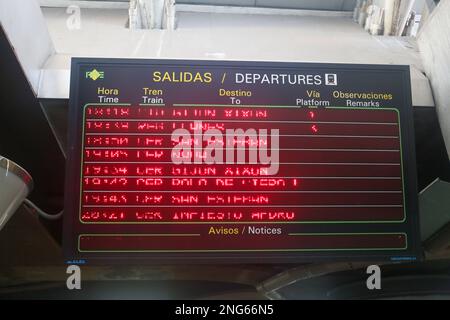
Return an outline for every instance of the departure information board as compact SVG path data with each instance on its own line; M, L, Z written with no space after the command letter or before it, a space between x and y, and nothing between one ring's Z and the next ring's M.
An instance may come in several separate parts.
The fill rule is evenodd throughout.
M182 261L191 262L273 262L316 261L322 259L349 260L417 260L420 256L414 142L409 67L403 66L213 61L92 59L77 58L72 60L69 143L66 189L64 246L67 260L82 262L109 260L128 262L139 260L158 262Z

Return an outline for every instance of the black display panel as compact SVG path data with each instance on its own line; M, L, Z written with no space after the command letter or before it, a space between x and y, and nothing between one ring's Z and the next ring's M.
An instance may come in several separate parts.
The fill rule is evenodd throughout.
M90 59L76 57L72 61L69 138L64 225L64 247L67 261L81 263L112 261L130 263L136 260L154 262L278 262L315 261L324 259L343 260L417 260L420 256L415 158L409 66L213 61Z

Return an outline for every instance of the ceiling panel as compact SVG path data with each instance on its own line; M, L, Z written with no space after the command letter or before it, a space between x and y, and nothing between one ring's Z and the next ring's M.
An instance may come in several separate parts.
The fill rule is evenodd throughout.
M356 0L281 0L274 1L272 0L176 0L177 3L188 4L218 5L246 6L259 7L281 8L298 9L318 10L349 11L353 10Z

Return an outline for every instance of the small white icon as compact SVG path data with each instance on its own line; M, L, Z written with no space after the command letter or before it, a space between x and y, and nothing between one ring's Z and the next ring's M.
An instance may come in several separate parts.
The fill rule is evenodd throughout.
M81 270L79 266L75 265L71 265L67 267L66 273L70 275L67 279L66 284L68 289L71 290L81 290Z
M369 290L380 290L381 288L381 270L379 266L377 265L371 265L367 267L366 273L371 276L367 277L366 285Z
M337 86L337 74L325 74L325 84L328 86Z
M81 10L79 6L75 5L69 5L71 6L67 7L66 12L69 16L66 21L66 25L68 30L71 31L76 30L80 30L81 28Z

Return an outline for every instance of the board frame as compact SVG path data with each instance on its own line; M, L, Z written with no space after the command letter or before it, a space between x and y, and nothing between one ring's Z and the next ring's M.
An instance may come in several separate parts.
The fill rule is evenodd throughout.
M72 67L70 89L68 149L66 172L64 230L63 238L65 259L67 263L76 263L80 264L89 263L99 264L110 263L126 264L143 263L288 263L334 261L415 261L424 259L420 241L418 203L417 194L417 179L414 138L413 115L409 66L395 65L340 64L285 62L245 61L228 61L156 59L76 58L72 58ZM79 124L72 119L78 119L81 108L78 101L79 93L79 81L80 67L88 65L146 65L192 67L252 68L273 69L296 69L309 68L326 69L335 68L354 71L398 72L402 74L402 90L405 97L405 104L397 108L403 116L398 120L401 124L401 141L403 161L404 188L405 203L410 211L416 211L407 214L408 224L412 231L408 235L408 248L406 252L391 254L384 252L362 251L355 254L343 251L323 254L319 252L307 253L263 253L259 252L245 253L192 253L166 253L136 254L108 254L99 256L91 253L87 254L76 251L77 246L75 242L73 224L71 220L73 213L73 204L78 201L77 185L72 182L79 178L80 159L80 150L74 147L81 138L77 135Z

